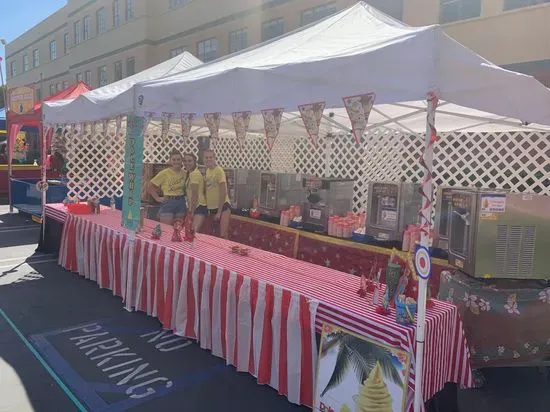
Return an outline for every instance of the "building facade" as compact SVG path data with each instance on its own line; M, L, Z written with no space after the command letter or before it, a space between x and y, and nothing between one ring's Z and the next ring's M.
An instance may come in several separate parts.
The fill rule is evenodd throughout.
M45 98L80 80L95 88L108 84L150 67L185 51L189 51L206 62L287 33L351 5L356 0L85 0L68 0L67 5L8 44L5 50L8 86L33 85L37 88L37 99ZM449 35L489 60L503 67L533 75L550 87L550 0L368 0L373 6L413 26L441 23Z

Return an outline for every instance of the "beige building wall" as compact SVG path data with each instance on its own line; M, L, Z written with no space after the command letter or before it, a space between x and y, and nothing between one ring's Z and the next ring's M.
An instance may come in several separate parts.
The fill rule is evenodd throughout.
M198 56L198 43L215 38L218 58L229 53L229 36L232 31L246 29L248 46L262 42L262 24L275 19L283 18L285 34L300 27L302 11L328 4L339 10L354 4L354 0L145 0L134 0L134 12L130 20L126 18L126 0L120 0L120 25L114 27L113 0L69 0L67 5L10 43L6 48L8 85L38 85L42 74L42 97L49 96L51 86L55 91L59 85L75 83L78 73L86 81L85 72L91 73L90 87L99 87L99 67L106 66L108 83L115 81L115 62L122 62L122 75L127 76L127 61L134 59L136 73L171 57L171 52L186 50ZM550 3L506 11L505 6L511 0L479 0L479 16L444 24L445 31L457 40L494 63L534 75L550 86ZM442 3L450 0L369 0L371 4L414 26L440 23L442 14ZM98 34L97 11L103 7L105 12L106 31ZM90 17L89 39L83 40L83 27L85 15ZM81 43L75 44L74 25L78 21L81 26ZM57 58L51 61L49 49L50 43L54 39L57 45ZM40 54L40 66L32 68L32 53L36 48ZM29 61L29 71L23 73L23 57L27 53ZM12 78L10 67L12 60L17 64L17 75ZM64 36L67 32L69 40L68 49L64 54ZM454 0L472 5L473 0ZM172 2L181 3L171 7Z

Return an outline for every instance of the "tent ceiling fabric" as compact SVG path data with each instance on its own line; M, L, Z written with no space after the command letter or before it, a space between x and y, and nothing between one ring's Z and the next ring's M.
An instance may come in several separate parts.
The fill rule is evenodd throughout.
M503 69L489 62L446 35L441 26L411 27L384 14L363 2L323 20L271 41L187 71L160 79L144 82L136 85L135 102L138 112L195 112L201 114L208 112L228 113L250 110L256 113L263 109L282 107L289 112L297 111L297 105L325 100L328 109L342 108L342 96L376 92L376 103L381 105L424 100L428 91L435 91L441 100L458 105L531 123L550 125L550 91L532 77ZM458 127L465 127L465 121L460 121ZM436 121L439 126L441 120L439 114ZM142 100L141 106L137 102L137 96Z
M180 73L203 63L189 52L185 52L175 57L134 75L84 94L75 99L45 102L43 106L43 112L45 116L45 122L50 124L61 123L59 124L96 121L132 112L134 108L134 97L133 86L139 82L160 78L176 73Z

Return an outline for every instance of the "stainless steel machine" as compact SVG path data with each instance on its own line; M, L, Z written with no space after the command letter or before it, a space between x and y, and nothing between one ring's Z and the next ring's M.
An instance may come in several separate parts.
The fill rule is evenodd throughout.
M457 191L452 193L452 205L449 238L449 263L471 276L478 278L541 279L550 279L550 197L532 194L513 194L500 191Z
M261 171L256 170L236 169L224 169L226 176L228 192L232 207L236 211L242 211L252 208L254 200L259 198L260 194L260 187Z
M434 247L446 251L448 250L449 241L450 220L452 209L452 193L458 191L497 192L506 193L510 190L469 187L449 186L439 186L436 193L435 225L434 242Z
M304 193L302 183L302 176L298 174L286 174L271 172L261 172L260 183L260 187L259 210L262 215L273 218L279 218L281 211L288 209L292 205L302 205L304 197Z
M422 202L422 198L419 191L421 185L417 183L393 182L370 182L368 189L368 222L366 230L366 234L373 237L379 241L388 241L392 242L401 241L407 225L419 222L419 212Z
M305 197L302 216L302 225L305 230L320 232L328 232L328 220L331 215L337 215L341 216L345 215L352 210L352 203L354 188L354 180L350 179L330 179L311 177L302 179L305 192Z
M433 246L445 251L448 249L449 229L449 221L451 213L452 197L453 191L468 190L476 190L475 188L444 186L439 186L436 193L435 223L434 240Z

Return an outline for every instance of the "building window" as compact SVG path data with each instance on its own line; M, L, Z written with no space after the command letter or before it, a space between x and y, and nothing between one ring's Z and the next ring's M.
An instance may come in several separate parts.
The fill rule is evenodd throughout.
M60 92L62 90L61 87L61 83L58 82L56 85L56 92Z
M170 58L172 58L179 55L184 53L186 49L183 47L176 47L178 48L171 49L170 52Z
M131 76L135 74L135 58L131 57L126 60L126 76Z
M211 38L197 43L197 47L198 53L198 57L201 61L206 62L214 60L217 58L217 41L215 38Z
M83 20L83 40L89 40L90 38L90 18L89 16L85 16Z
M279 18L263 23L262 26L262 41L264 41L280 36L284 34L284 18Z
M16 61L12 61L10 65L10 71L11 77L15 77L17 74L17 66Z
M50 84L49 88L50 96L53 96L55 93L55 84L51 83L53 84Z
M83 80L82 73L77 73L76 76L76 82L82 82Z
M69 43L69 34L65 32L63 42L64 55L66 55L68 53Z
M75 45L77 45L81 43L81 23L82 22L78 21L74 23L74 41Z
M123 78L123 74L122 61L116 61L114 64L114 81L118 81L122 79Z
M126 0L126 20L129 20L134 19L135 15L135 9L134 0Z
M33 50L33 68L34 68L38 67L40 63L39 51L40 50L37 49Z
M90 69L89 71L88 69L85 73L84 81L87 85L91 87L92 81L92 77Z
M105 8L100 8L102 9L97 10L96 14L97 26L97 34L101 34L105 32L106 30L106 23Z
M68 87L68 83L67 81L63 81L63 90L67 89Z
M98 69L98 82L99 88L108 84L107 67L105 66L100 66Z
M472 18L479 17L481 13L481 0L440 0L440 23L448 23Z
M230 32L229 37L229 49L230 53L232 53L248 48L248 32L246 28L241 29Z
M504 0L504 10L509 10L521 8L550 2L550 0Z
M185 5L187 2L187 0L169 0L170 8L173 8Z
M57 47L56 40L54 40L50 42L49 51L50 49L50 60L55 60L57 57Z
M301 12L301 26L306 25L324 18L330 15L335 13L337 11L335 3L329 3L322 5L309 9L305 10Z
M29 69L29 61L28 56L29 55L25 54L22 59L23 61L23 72L27 72Z
M42 101L42 91L40 87L39 87L37 88L36 89L36 97L37 101Z
M114 0L113 3L113 27L117 27L120 26L121 22L120 9L120 0Z
M401 20L403 19L403 6L404 0L369 0L368 4L386 14L387 14L396 19Z

